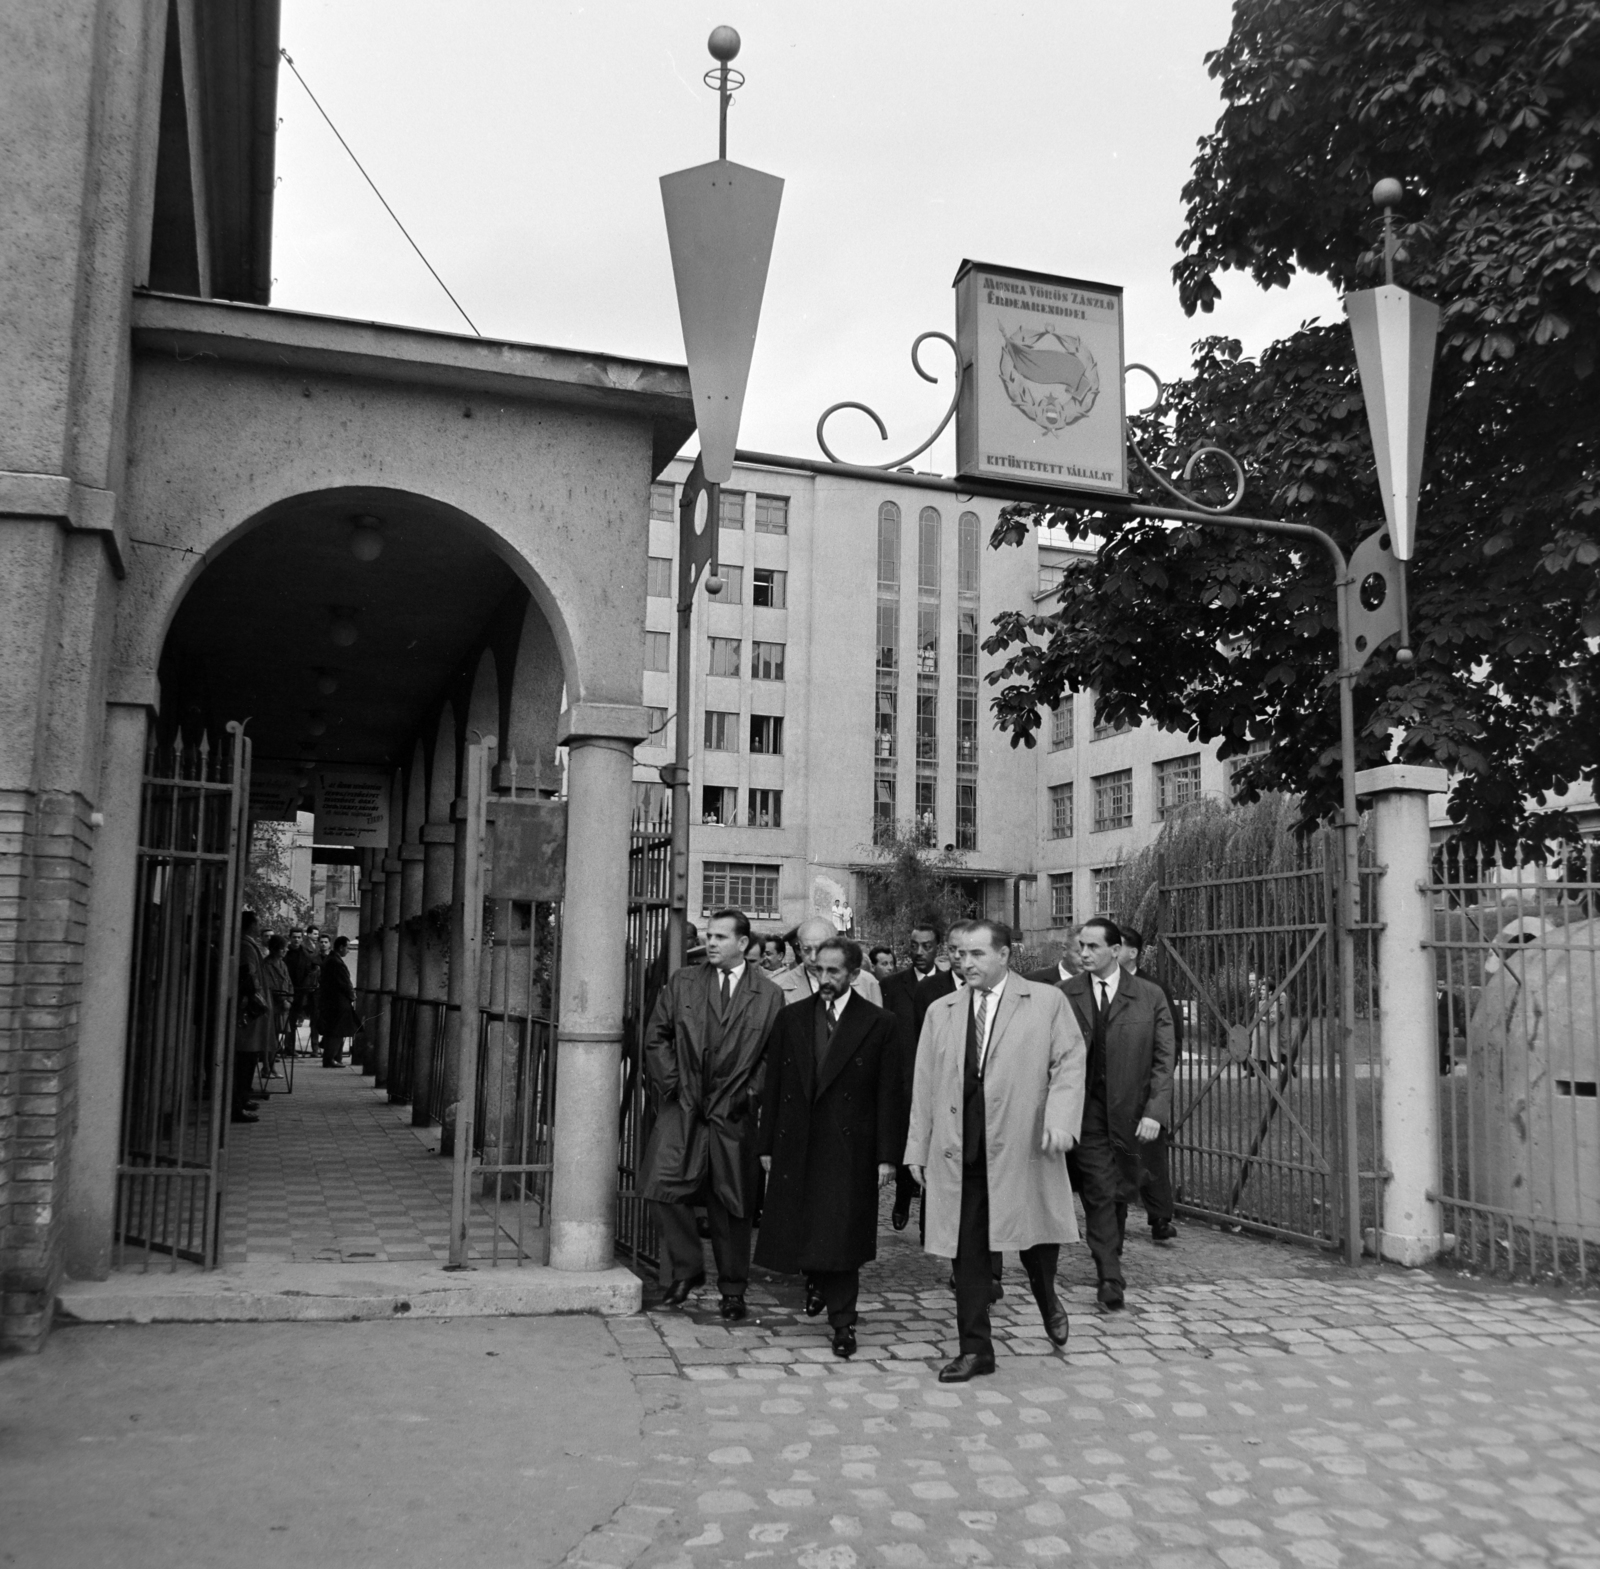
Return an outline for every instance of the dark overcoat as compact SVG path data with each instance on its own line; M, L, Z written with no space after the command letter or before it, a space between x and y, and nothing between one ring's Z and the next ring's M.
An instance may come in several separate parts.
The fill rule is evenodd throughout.
M343 958L330 954L322 961L319 974L316 1007L317 1026L321 1034L339 1039L356 1035L363 1028L363 1022L355 1007L353 982L347 964Z
M782 1007L782 994L764 972L748 962L724 1018L721 1011L719 970L707 965L687 966L676 971L661 988L646 1033L646 1067L657 1112L641 1168L640 1191L645 1199L674 1203L693 1201L706 1184L733 1216L748 1215L754 1198L755 1132L764 1058L773 1024Z
M781 1010L768 1051L759 1150L772 1159L754 1262L782 1273L853 1270L876 1257L879 1165L896 1165L902 1152L899 1037L893 1016L855 994L843 1010L818 1074L815 1045L820 998L811 997Z
M1147 1116L1170 1130L1172 1114L1172 1086L1176 1052L1173 1018L1164 991L1157 983L1123 972L1106 1018L1106 1109L1113 1144L1122 1154L1131 1155L1141 1151L1134 1134L1140 1119ZM1074 1010L1086 1042L1092 1042L1094 1011L1089 974L1080 974L1059 986Z
M934 1001L955 991L958 983L952 971L936 968L926 977L919 977L913 966L891 974L882 984L883 1007L895 1016L899 1027L901 1054L903 1104L908 1116L914 1079L917 1048L927 1010Z

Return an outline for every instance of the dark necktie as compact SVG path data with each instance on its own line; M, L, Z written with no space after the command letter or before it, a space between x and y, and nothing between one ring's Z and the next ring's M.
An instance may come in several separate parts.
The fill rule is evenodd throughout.
M985 1032L990 995L988 989L974 988L974 1021L978 1052L978 1071L981 1078L986 1060L987 1050L987 1042Z
M731 992L731 977L729 972L725 970L721 974L721 1004L725 1014L727 1010Z

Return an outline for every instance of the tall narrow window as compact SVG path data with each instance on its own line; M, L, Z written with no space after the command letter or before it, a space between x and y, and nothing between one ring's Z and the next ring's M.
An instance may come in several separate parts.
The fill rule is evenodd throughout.
M704 715L704 749L710 751L737 751L737 736L738 714L724 711L707 710Z
M1054 839L1072 838L1074 829L1073 812L1073 785L1069 782L1049 787L1049 838Z
M1052 711L1050 747L1052 751L1066 749L1072 747L1074 740L1073 711L1073 700L1071 694L1065 694Z
M719 573L724 585L717 595L711 597L713 603L736 605L742 603L743 589L743 568L720 563Z
M656 482L650 486L650 516L652 520L672 521L674 516L674 500L675 486L669 482Z
M976 609L964 605L958 610L957 631L957 680L970 680L976 682L978 671L978 614Z
M899 608L895 602L880 600L877 606L877 643L876 668L879 675L893 675L898 668Z
M958 521L958 588L960 593L976 595L979 590L979 580L981 553L981 525L978 516L971 512L963 512Z
M652 597L673 598L672 568L673 564L671 558L650 556L648 560L647 579L647 596Z
M1049 874L1050 919L1053 926L1070 926L1073 921L1073 872Z
M874 784L873 827L875 844L888 843L894 836L896 817L896 779L892 773L875 774Z
M926 692L919 689L917 697L916 726L916 759L918 763L936 763L938 759L938 691Z
M1132 770L1126 769L1094 777L1092 781L1093 799L1093 831L1097 833L1131 827L1133 817L1132 794Z
M918 542L918 585L921 596L938 598L940 590L941 516L934 507L926 507L920 512Z
M878 589L880 593L898 593L900 584L901 518L898 506L890 500L880 504L878 515L877 560Z
M876 691L875 758L878 762L893 762L897 755L897 720L898 692L892 687L881 687Z
M731 531L743 531L745 521L745 493L724 489L721 493L719 511L719 522L721 528Z
M936 814L937 780L929 775L919 775L916 781L916 824L919 837L925 845L933 846L937 841L937 818Z
M977 784L975 778L963 778L958 776L956 787L956 835L955 842L957 850L971 851L977 849Z
M740 639L711 637L709 641L710 648L709 675L736 678L740 675Z
M959 766L976 768L978 760L978 695L975 689L967 690L964 683L958 687L956 724L957 762Z
M938 671L939 628L940 606L936 603L920 603L917 607L918 651L918 674L924 676L936 676Z
M668 632L646 631L645 636L645 652L644 668L649 671L666 672L670 670L670 656L671 636Z
M956 843L959 850L977 849L977 803L979 676L981 523L976 513L963 512L958 519L956 706Z

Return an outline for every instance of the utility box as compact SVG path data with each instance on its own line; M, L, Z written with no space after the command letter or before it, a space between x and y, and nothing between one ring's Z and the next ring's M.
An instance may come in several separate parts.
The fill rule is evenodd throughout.
M558 901L564 897L566 864L567 802L537 798L520 799L492 796L487 803L485 895L488 899L537 902Z

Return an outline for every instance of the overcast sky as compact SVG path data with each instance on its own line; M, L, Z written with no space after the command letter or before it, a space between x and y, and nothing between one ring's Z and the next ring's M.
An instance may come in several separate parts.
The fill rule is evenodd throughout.
M740 30L746 83L730 116L730 156L787 181L740 445L816 457L815 418L831 402L852 397L875 405L891 427L886 448L861 416L838 416L829 435L850 460L878 463L918 443L943 412L950 386L947 352L928 346L938 387L914 376L907 354L917 332L954 329L951 281L963 257L1124 286L1128 357L1180 375L1197 336L1225 331L1255 350L1310 317L1337 314L1337 300L1321 279L1266 293L1234 276L1213 316L1185 318L1171 281L1184 185L1198 139L1213 127L1221 104L1203 57L1227 38L1229 0L716 0L283 0L282 41L359 158L484 335L681 363L683 352L657 182L660 175L716 157L716 98L702 83L709 29L725 21ZM286 68L280 75L274 305L466 332ZM949 434L918 467L954 468Z

